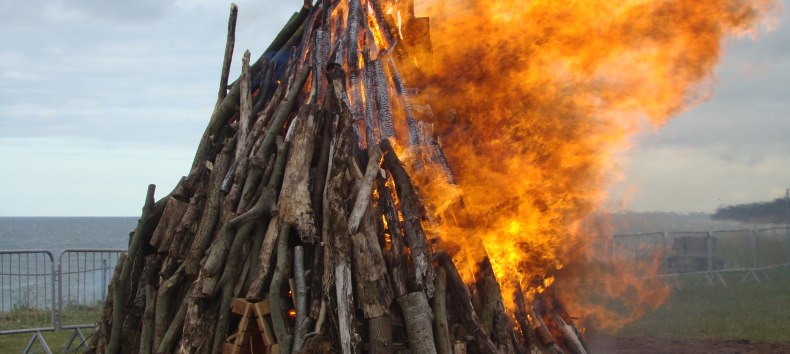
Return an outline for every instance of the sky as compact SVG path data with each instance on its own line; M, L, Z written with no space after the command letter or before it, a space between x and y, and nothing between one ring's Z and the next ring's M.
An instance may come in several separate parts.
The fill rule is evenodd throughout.
M30 0L26 1L0 1L0 205L0 216L138 216L149 183L157 184L157 196L166 195L187 171L216 99L226 35L229 2L207 0L191 1ZM609 210L711 212L720 205L775 199L790 186L790 57L790 27L782 13L772 32L762 34L755 40L748 37L729 41L714 79L716 83L707 101L689 109L660 129L648 128L630 142L632 148L621 156L622 175L612 185L606 206ZM299 9L302 2L237 1L239 8L232 78L238 75L242 52L248 48L256 59L294 11Z

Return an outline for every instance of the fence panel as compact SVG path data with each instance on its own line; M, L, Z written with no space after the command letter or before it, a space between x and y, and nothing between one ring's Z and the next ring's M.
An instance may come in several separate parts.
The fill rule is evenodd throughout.
M42 331L51 331L56 329L56 321L55 314L56 304L54 255L48 250L14 250L12 251L0 251L0 334L23 333Z
M123 250L113 249L66 249L60 255L58 263L60 277L59 296L59 304L60 324L61 328L82 328L93 327L100 316L102 306L106 296L107 287L119 257Z
M649 257L657 251L665 248L665 238L663 233L657 232L655 233L628 234L614 235L612 239L612 255L618 258L627 259L639 259Z
M648 271L657 267L663 268L661 258L666 252L667 244L665 234L660 232L653 233L629 234L613 235L611 245L611 254L613 258L620 260L625 260L630 263L636 273L644 273L643 276L651 275L652 271ZM662 274L663 269L659 269Z
M756 245L758 265L757 268L770 268L790 264L790 227L785 226L781 227L775 227L755 230L756 238Z
M711 232L711 235L715 241L712 254L715 260L720 260L722 265L720 269L729 271L753 269L757 268L756 236L753 230L720 230Z

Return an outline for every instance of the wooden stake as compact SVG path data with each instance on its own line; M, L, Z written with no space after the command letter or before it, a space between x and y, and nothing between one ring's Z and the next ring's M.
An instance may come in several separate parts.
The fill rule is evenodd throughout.
M235 44L235 30L238 12L238 8L235 3L231 3L226 44L219 90L217 105L226 97L227 93L228 79L232 57L233 51Z

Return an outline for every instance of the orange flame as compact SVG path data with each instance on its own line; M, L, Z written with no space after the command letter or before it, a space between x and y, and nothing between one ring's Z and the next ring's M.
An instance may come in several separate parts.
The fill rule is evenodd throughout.
M420 98L431 104L438 117L434 123L459 186L439 183L426 172L411 171L427 203L433 206L434 218L443 222L434 231L448 248L460 246L473 257L489 256L495 272L504 288L514 280L530 296L550 286L559 269L580 259L592 241L582 230L581 221L601 204L609 180L616 171L614 156L626 147L628 138L644 120L657 126L698 100L721 54L723 38L753 32L759 19L771 9L772 1L727 0L523 1L435 1L419 3L430 18L434 72ZM512 307L512 289L503 289L506 306ZM458 205L463 204L464 213L458 212Z

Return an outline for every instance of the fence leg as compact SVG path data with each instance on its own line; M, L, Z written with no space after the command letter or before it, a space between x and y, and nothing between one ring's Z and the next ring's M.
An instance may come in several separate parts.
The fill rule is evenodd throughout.
M761 281L757 275L754 270L748 270L743 278L742 277L741 283L745 283L749 278L755 278L753 279L759 283Z
M37 340L39 344L44 351L44 352L48 354L53 354L45 340L39 331L36 331L31 337L24 349L23 354L31 353L31 349Z
M71 336L64 350L64 353L72 352L77 352L80 347L84 347L86 350L89 349L86 343L87 340L82 332L80 328L74 328ZM72 346L78 337L80 341L79 344L73 349Z
M720 272L715 272L716 275L718 279L723 285L725 287L727 287L727 283L726 282L722 276Z
M764 278L768 281L772 281L772 280L768 275L765 269L762 269L761 272Z
M101 292L102 292L101 299L102 303L106 300L107 282L107 278L108 278L107 274L109 269L108 264L106 259L102 259L102 277Z

